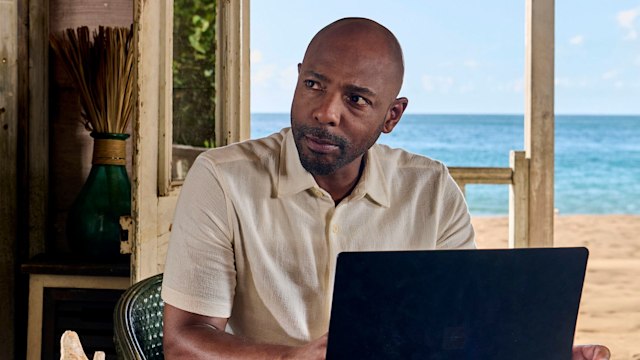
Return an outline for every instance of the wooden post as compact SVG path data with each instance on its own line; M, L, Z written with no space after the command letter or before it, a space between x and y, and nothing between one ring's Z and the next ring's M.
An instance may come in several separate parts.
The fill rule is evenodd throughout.
M216 91L217 104L216 109L216 146L222 146L250 138L250 91L249 32L249 0L240 0L236 1L224 0L218 2L217 35L218 46L216 53L216 84L219 86Z
M461 181L456 180L456 184L457 184L462 194L466 197L466 183Z
M173 73L172 69L173 57L173 20L174 16L173 5L173 0L167 0L161 10L162 17L161 20L162 25L160 28L161 32L158 39L160 45L159 50L158 74L160 83L159 94L160 99L159 108L159 121L158 127L159 131L158 154L158 192L160 196L165 196L171 193L172 174L173 119Z
M45 240L48 236L47 229L49 206L49 134L49 104L48 100L49 84L49 15L49 0L29 1L28 18L28 76L24 76L28 79L28 113L27 147L28 177L28 235L29 257L45 252Z
M15 341L15 293L16 285L15 281L17 234L17 147L18 103L18 0L0 1L0 13L2 17L0 24L0 293L4 295L0 297L0 336L3 344L0 348L0 359L13 359L16 354L14 347Z
M526 27L525 36L526 40L525 69L525 143L526 157L530 160L529 193L529 245L536 247L548 247L553 246L554 196L554 0L526 0Z
M165 119L159 117L167 115L163 110L167 97L161 92L169 88L161 83L166 77L163 57L166 56L166 43L162 38L164 23L158 19L165 19L165 7L173 6L173 1L147 1L137 0L134 4L134 31L136 50L137 99L133 141L134 151L132 185L132 217L134 225L132 248L132 281L136 282L156 274L157 270L157 214L158 190L159 124L164 124Z
M509 248L515 248L529 247L529 230L528 226L529 194L529 161L526 157L524 151L510 151L510 163L513 173L513 178L512 183L509 187Z

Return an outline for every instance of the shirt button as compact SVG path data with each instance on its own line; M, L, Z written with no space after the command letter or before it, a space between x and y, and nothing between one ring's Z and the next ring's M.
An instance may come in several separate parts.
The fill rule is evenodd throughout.
M332 231L335 235L336 234L339 232L339 226L335 224L332 227Z

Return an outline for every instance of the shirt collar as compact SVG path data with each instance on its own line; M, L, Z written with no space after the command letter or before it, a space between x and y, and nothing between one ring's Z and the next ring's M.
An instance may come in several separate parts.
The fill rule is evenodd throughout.
M280 153L280 157L278 174L277 197L295 194L310 188L319 187L312 175L304 169L300 161L299 156L293 137L292 130L289 128L285 130L285 134Z
M319 188L313 176L303 168L299 158L299 154L297 150L291 129L287 129L285 135L280 153L280 157L278 175L277 196L279 197L298 193L311 188ZM367 158L363 173L358 183L350 196L356 199L366 196L373 201L384 207L390 207L388 183L380 162L377 145L373 145L366 154Z
M390 205L388 182L380 162L378 150L378 145L374 144L368 151L366 155L367 158L364 170L359 182L353 192L358 196L359 194L366 195L375 202L384 207L389 207Z

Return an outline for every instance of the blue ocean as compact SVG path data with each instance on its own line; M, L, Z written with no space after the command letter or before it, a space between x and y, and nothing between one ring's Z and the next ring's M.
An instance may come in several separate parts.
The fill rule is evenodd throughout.
M640 214L640 116L607 116L557 115L555 133L555 208L562 214ZM401 148L439 160L450 166L476 166L509 167L509 150L524 150L524 119L522 115L423 115L405 114L399 124L392 133L380 136L379 143ZM508 213L508 185L466 185L467 199L472 215L502 215ZM253 113L251 120L251 138L264 137L290 124L289 114L269 114Z

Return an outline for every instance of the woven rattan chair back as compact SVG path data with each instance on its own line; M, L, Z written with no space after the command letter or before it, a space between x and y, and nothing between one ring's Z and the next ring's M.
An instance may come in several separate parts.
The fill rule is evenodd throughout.
M159 274L150 278L140 281L129 288L118 301L114 314L114 340L119 358L128 360L132 359L141 360L163 359L163 312L164 304L160 296L163 275Z

